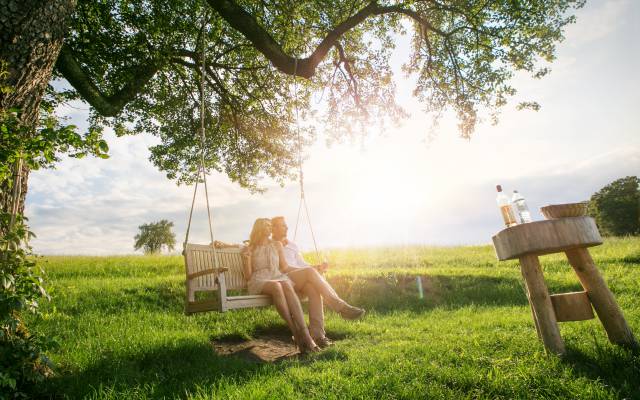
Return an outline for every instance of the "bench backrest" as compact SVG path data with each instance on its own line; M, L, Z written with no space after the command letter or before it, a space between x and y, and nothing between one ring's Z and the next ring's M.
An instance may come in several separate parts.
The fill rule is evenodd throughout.
M187 276L196 273L216 268L228 268L224 273L226 288L229 290L241 290L246 289L247 284L244 278L243 269L243 262L240 248L223 248L214 250L212 246L208 245L186 244L184 253ZM195 287L201 290L216 290L215 275L211 273L196 277L192 283ZM217 256L217 266L213 259Z

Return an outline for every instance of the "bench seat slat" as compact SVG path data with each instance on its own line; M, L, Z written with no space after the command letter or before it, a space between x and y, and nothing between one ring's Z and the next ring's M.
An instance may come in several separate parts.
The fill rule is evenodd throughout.
M271 296L258 294L259 295L247 295L229 296L228 295L227 300L231 301L240 300L250 300L267 299L271 299Z
M245 296L240 296L228 297L226 307L228 309L235 309L253 307L257 307L268 306L272 304L272 300L270 296L259 295L261 297ZM238 297L253 297L248 299L238 299Z

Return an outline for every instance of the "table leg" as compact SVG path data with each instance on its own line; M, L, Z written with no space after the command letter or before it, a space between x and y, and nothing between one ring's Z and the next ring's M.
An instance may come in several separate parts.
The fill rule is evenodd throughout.
M535 327L538 338L542 341L543 340L538 323L537 317L534 310L530 296L530 295L527 288L525 288L530 307L531 312Z
M544 279L538 257L533 255L520 256L521 271L527 288L530 304L533 310L536 326L545 346L549 351L561 355L565 353L565 346L560 334L557 322L549 294Z
M597 314L607 333L609 340L613 343L638 350L638 343L632 333L614 297L596 266L588 251L582 247L577 249L569 250L565 252L580 281L596 311Z

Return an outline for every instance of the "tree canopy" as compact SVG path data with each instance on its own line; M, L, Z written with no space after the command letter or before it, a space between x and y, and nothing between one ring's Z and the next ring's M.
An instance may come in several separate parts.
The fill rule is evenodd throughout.
M140 225L139 228L140 232L134 237L135 242L134 246L135 250L143 249L145 254L156 254L161 252L164 245L168 251L172 251L175 247L176 240L175 235L172 230L174 223L164 219L157 222Z
M605 235L621 236L624 235L635 235L640 234L640 179L635 176L629 176L624 178L618 179L605 186L591 196L590 203L590 213L595 219L601 233Z
M151 160L171 178L189 182L196 177L199 146L195 133L198 125L198 86L203 42L206 56L206 167L226 173L232 180L255 190L263 174L280 180L291 175L297 141L294 125L294 105L299 107L303 118L315 111L331 136L338 138L357 133L373 123L386 123L406 116L401 106L396 104L390 57L398 35L406 32L402 19L411 20L412 52L403 69L418 76L414 93L435 118L449 108L457 113L461 135L469 138L483 113L493 116L515 91L508 81L520 69L540 78L549 71L545 63L554 59L555 46L562 38L563 27L575 20L571 11L582 6L585 0L556 0L504 1L476 0L370 1L349 0L325 1L259 1L210 0L169 1L79 0L71 19L71 28L56 64L57 74L67 79L73 87L68 98L82 98L92 106L92 121L95 126L113 126L118 134L146 132L161 138L160 144L151 148ZM314 132L310 128L302 132L302 140L307 144ZM316 107L311 93L322 93L322 104ZM522 103L522 107L537 108L537 103ZM292 95L293 76L298 92Z

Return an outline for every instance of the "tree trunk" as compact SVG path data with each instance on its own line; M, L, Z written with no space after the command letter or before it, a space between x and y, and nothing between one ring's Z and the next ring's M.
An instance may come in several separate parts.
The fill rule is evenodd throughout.
M0 0L0 60L7 63L9 75L3 84L12 88L10 93L0 93L0 109L16 108L21 110L21 123L28 128L27 134L34 132L37 126L40 103L51 76L53 67L60 51L67 26L68 19L76 6L76 0ZM13 194L9 187L9 182L0 182L0 207L3 212L12 212ZM21 189L17 207L18 213L23 213L27 190L28 166L23 165L18 172L21 176Z

